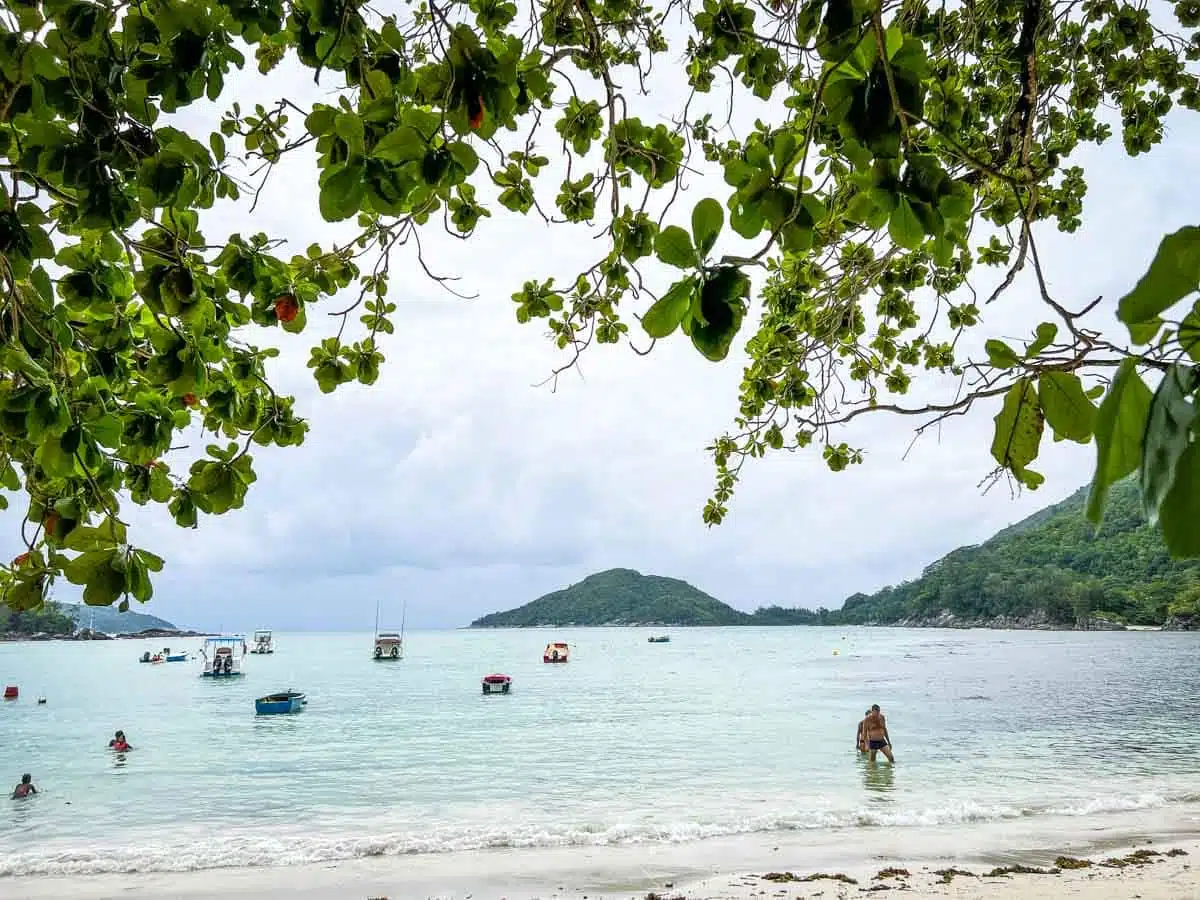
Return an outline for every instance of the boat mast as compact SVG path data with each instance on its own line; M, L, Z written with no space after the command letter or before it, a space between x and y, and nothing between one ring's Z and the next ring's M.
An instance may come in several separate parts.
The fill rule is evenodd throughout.
M380 598L377 598L376 611L374 630L374 635L377 640L378 637L378 629L380 610Z
M403 645L405 635L407 600L405 596L402 607L401 638L401 645Z

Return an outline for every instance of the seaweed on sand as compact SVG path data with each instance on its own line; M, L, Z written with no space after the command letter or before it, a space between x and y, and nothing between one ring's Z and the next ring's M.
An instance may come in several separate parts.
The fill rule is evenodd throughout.
M1077 870L1091 867L1092 863L1090 860L1071 857L1063 855L1056 858L1055 863L1056 867L1063 870Z
M947 884L951 883L954 877L978 877L975 873L954 867L938 870L933 873L940 877L942 883Z
M883 880L893 878L911 877L911 873L907 869L890 867L881 870L874 876L874 880Z
M1016 874L1055 875L1061 874L1061 870L1057 868L1046 869L1042 868L1026 866L1022 864L1017 864L1008 866L998 867L981 876L987 878L1001 877Z
M1179 857L1188 855L1187 851L1180 848L1175 848L1166 852L1164 856L1171 857Z
M1142 866L1157 861L1163 855L1155 850L1142 849L1133 852L1123 857L1112 857L1100 862L1101 866L1109 868L1124 868L1128 866Z
M814 882L820 880L831 880L853 885L859 884L856 880L843 873L830 874L826 873L816 873L805 876L798 876L791 872L775 872L757 876L763 880L779 883L802 882Z

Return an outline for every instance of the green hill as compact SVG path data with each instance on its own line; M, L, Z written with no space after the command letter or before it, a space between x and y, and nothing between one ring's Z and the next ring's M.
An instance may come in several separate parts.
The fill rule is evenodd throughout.
M111 634L134 634L149 629L178 630L177 626L159 617L131 611L121 612L113 607L90 607L77 604L57 603L58 609L73 620L78 627L93 627L96 631ZM92 623L94 615L94 627Z
M490 614L470 623L473 628L506 627L634 625L708 626L817 624L818 614L799 609L765 608L750 614L737 610L679 579L643 574L633 570L617 568L597 573L570 587L546 595L516 609Z
M928 566L919 578L869 595L855 594L830 617L831 623L854 624L924 623L941 618L947 613L959 620L1029 619L1063 626L1098 618L1138 625L1159 625L1172 616L1194 616L1200 603L1200 560L1176 561L1169 556L1158 531L1145 520L1136 483L1128 479L1112 489L1102 527L1097 531L1084 517L1088 488L1082 488L1063 502L1046 508L1005 529L980 545L960 548Z
M579 583L543 596L516 609L490 614L472 622L471 627L502 627L631 625L636 624L679 625L740 625L747 616L682 580L639 573L629 569L612 569L589 576Z

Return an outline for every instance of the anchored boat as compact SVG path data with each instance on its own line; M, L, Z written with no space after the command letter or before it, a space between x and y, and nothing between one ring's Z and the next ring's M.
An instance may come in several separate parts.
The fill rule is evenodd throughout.
M267 629L259 629L254 632L253 641L253 646L249 652L253 654L258 654L262 655L274 653L273 638L272 632Z
M307 704L306 694L300 692L289 690L256 699L255 705L256 715L271 715L295 713L303 711Z
M496 673L485 676L482 680L482 693L486 695L491 694L506 694L510 693L512 678L505 674Z
M662 636L652 636L648 638L648 643L667 643L671 640L669 636L664 635Z
M402 609L401 632L379 632L379 601L377 601L373 657L375 661L394 660L402 660L404 653L404 637L406 622L406 600Z
M245 639L241 634L206 638L201 653L203 661L202 677L225 678L243 676L242 662L247 650Z
M543 654L543 663L564 663L568 662L569 650L568 644L564 642L552 642L547 644Z

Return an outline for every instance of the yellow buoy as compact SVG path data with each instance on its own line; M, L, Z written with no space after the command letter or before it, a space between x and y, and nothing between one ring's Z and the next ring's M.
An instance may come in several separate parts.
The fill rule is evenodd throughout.
M840 652L838 649L834 649L833 651L833 655L836 656L840 654Z

